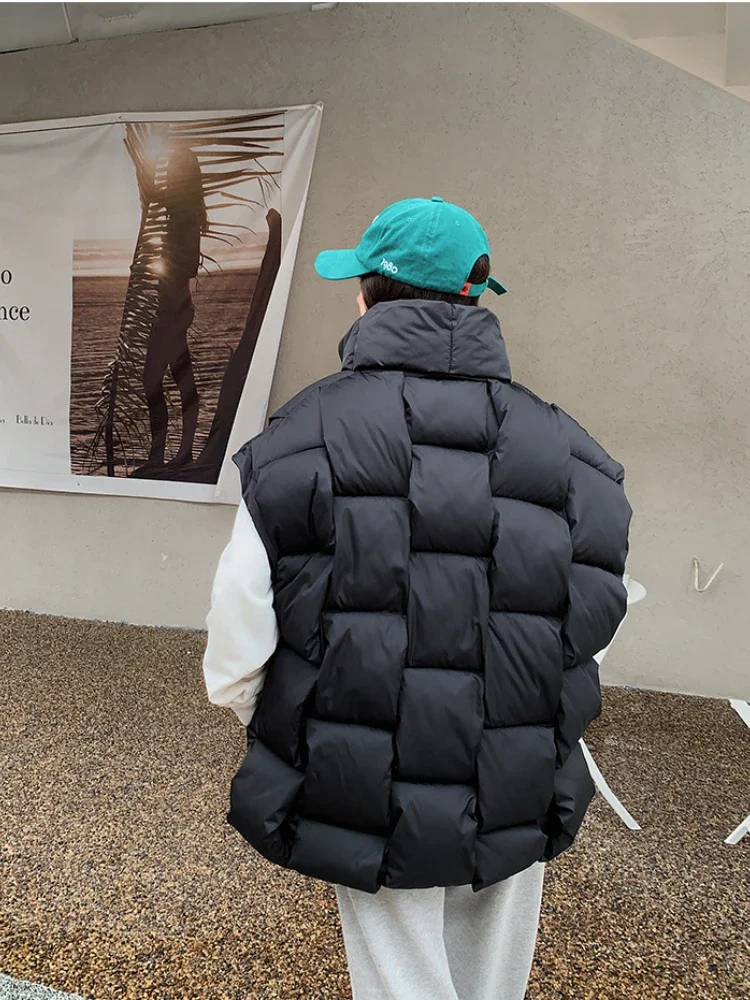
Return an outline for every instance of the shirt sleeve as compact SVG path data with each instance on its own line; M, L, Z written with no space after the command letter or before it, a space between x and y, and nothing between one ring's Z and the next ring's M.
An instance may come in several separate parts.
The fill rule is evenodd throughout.
M245 726L249 723L263 687L266 665L278 642L278 627L274 610L270 568L267 553L245 504L241 502L230 541L221 557L212 590L211 609L207 617L208 641L203 664L204 675L209 701L216 705L231 708Z

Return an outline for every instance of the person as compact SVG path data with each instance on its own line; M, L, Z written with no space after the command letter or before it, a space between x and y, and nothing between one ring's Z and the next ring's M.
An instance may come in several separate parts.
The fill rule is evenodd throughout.
M247 755L232 783L228 820L257 851L275 863L336 885L354 1000L522 1000L533 959L545 864L572 844L594 791L578 741L602 707L595 654L608 645L626 611L624 576L630 508L623 489L623 469L566 413L513 382L497 317L477 303L484 290L506 291L490 274L489 241L479 224L468 212L437 197L396 202L375 218L354 250L322 252L316 262L318 274L332 280L359 278L359 317L340 344L342 370L305 389L271 418L270 426L237 454L243 497L231 540L219 563L209 617L205 675L210 701L233 708L248 729Z
M165 232L158 263L158 299L156 315L149 338L143 373L143 386L149 412L151 443L147 462L139 471L140 476L162 475L164 470L169 417L164 384L168 369L180 393L182 428L179 449L169 465L173 470L192 464L194 443L199 413L199 397L194 374L193 362L187 335L196 314L190 284L198 273L201 261L201 236L207 231L208 221L199 160L188 144L177 143L170 149L164 182L159 193L165 213Z

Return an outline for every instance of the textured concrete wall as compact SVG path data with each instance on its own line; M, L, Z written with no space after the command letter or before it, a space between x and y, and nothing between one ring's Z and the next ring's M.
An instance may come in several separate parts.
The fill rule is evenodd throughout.
M354 315L354 287L323 287L312 274L313 254L322 247L348 244L383 204L398 197L438 193L477 212L492 237L496 272L513 293L493 303L504 324L517 378L571 410L629 469L629 492L636 510L630 571L649 589L605 663L607 680L710 694L747 694L750 644L744 622L750 582L748 427L750 223L750 106L643 53L542 4L346 4L331 12L0 56L0 120L9 121L125 110L262 107L324 100L326 111L272 402L277 403L336 366L335 344ZM172 624L200 625L213 565L230 527L231 511L160 502L8 492L0 495L1 604L57 613ZM726 567L707 595L691 592L691 556ZM196 548L190 560L173 554L187 534Z

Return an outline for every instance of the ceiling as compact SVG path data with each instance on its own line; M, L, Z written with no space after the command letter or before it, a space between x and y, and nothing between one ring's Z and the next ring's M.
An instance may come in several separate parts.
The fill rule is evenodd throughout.
M39 47L125 35L187 28L247 20L251 18L334 8L337 3L300 3L292 2L238 3L229 2L163 3L14 3L2 2L0 6L0 53Z

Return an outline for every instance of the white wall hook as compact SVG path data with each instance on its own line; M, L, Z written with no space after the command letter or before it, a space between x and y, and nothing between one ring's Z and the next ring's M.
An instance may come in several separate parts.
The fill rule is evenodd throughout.
M718 576L724 565L722 562L709 578L703 586L700 586L699 581L700 564L698 559L694 557L693 559L694 579L694 588L697 593L705 593L712 585Z

